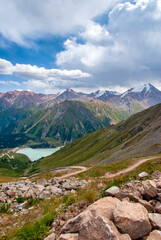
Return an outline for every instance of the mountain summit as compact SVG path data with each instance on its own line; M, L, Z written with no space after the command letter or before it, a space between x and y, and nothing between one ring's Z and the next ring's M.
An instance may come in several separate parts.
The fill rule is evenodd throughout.
M128 90L120 96L123 100L124 99L130 98L135 99L139 101L143 101L145 103L149 106L151 106L161 102L161 91L159 90L149 83L147 84L145 84L139 87L132 88Z

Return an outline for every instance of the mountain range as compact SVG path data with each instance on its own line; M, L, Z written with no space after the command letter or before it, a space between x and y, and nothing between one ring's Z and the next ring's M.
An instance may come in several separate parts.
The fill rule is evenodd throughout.
M15 91L4 93L0 93L0 148L13 147L20 145L29 143L32 146L44 147L48 146L50 147L68 143L87 134L95 131L101 128L106 127L112 124L116 124L134 114L158 103L161 103L161 91L150 84L146 84L138 88L132 88L124 93L120 94L114 91L97 91L89 94L80 92L76 92L72 89L68 89L60 93L54 94L41 94L28 91Z
M97 130L97 131L86 135L80 139L77 139L70 144L61 149L57 152L43 159L41 159L34 163L33 168L31 172L43 171L49 169L60 167L76 165L85 165L87 166L100 165L125 159L128 161L128 159L139 157L144 157L156 154L161 152L161 104L158 104L141 112L135 114L126 120L118 124Z

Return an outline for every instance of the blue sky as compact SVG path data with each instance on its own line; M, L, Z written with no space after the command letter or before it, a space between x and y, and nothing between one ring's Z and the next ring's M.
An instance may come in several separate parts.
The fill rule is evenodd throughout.
M150 82L160 89L161 77L161 70L160 66L161 58L161 31L160 27L161 23L161 0L138 0L134 1L118 0L94 0L88 1L84 0L80 1L76 0L27 0L7 0L9 1L0 0L0 92L3 92L17 89L48 93L54 93L67 88L72 88L76 90L89 92L98 89L110 89L122 92L128 88Z

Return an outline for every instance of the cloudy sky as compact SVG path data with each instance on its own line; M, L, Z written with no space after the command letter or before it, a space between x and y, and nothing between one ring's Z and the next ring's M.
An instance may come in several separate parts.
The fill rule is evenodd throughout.
M122 92L128 88L150 82L161 90L161 0L88 0L26 0L0 0L0 92L21 89L47 93L57 92L67 88L89 92L96 89L112 89Z

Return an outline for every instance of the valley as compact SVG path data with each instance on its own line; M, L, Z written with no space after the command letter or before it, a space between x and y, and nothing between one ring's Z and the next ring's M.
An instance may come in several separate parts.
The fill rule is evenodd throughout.
M1 111L1 130L0 143L3 148L0 153L0 228L2 240L21 239L32 240L33 238L41 240L65 240L74 238L78 240L82 233L77 229L73 231L72 226L76 227L72 219L77 218L89 223L84 214L97 205L96 215L89 215L90 221L98 228L100 223L94 220L104 217L104 210L108 201L115 201L121 204L121 208L126 215L126 211L122 205L126 202L129 206L130 212L136 206L146 213L148 230L135 233L134 224L132 226L133 232L126 230L123 235L112 218L107 218L106 222L112 226L114 236L124 237L129 236L135 239L139 236L156 234L157 228L151 222L151 215L160 214L159 206L161 169L161 103L150 106L147 100L141 101L138 96L136 100L133 94L125 99L127 95L131 94L131 90L124 94L124 103L118 102L118 94L114 93L109 94L116 94L115 102L111 100L106 101L107 91L105 100L100 100L93 97L81 97L69 90L62 95L58 93L57 100L50 99L28 108L24 107L10 108ZM34 157L34 163L27 157L22 148L17 152L19 146L30 152ZM39 151L47 151L47 146L52 154L48 156L36 156ZM153 197L150 196L152 187L155 193ZM129 220L134 222L134 212ZM142 220L137 213L139 219L137 223L141 224ZM92 232L97 233L96 227ZM103 203L100 208L99 202Z

